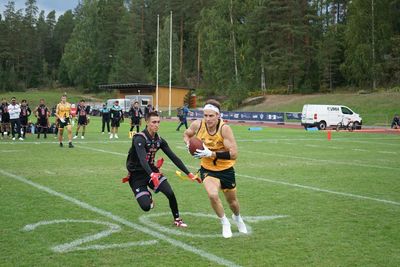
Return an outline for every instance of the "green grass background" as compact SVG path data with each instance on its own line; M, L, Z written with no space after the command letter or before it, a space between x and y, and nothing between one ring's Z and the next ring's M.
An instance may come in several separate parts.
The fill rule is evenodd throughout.
M239 156L236 167L239 200L243 216L287 215L288 217L274 220L249 223L253 230L251 235L234 237L230 239L189 237L165 234L170 237L223 258L241 266L400 266L400 213L400 184L398 176L400 137L395 135L332 132L332 140L328 142L325 132L308 132L298 129L277 129L265 127L260 131L248 131L248 127L232 125L239 148ZM123 243L127 242L155 240L150 236L13 179L0 172L0 266L215 266L216 264L190 252L178 248L162 240L151 246L55 253L51 251L50 247L102 231L106 227L90 224L66 224L42 226L31 232L21 231L25 225L45 220L70 219L99 220L121 225L123 231L86 245ZM27 179L141 225L139 218L145 214L135 202L128 184L122 184L120 178L126 175L125 161L130 145L127 121L122 124L118 140L109 140L107 134L100 135L100 118L92 118L85 139L74 140L75 148L60 148L52 135L46 140L29 135L25 141L0 140L0 169ZM163 170L174 189L182 212L213 214L204 187L195 183L181 180L173 174L177 168L167 159ZM175 132L177 122L162 121L160 135L166 139L172 148L193 171L197 170L199 163L186 152L182 139L182 132ZM221 229L218 220L188 215L183 217L190 227L178 231L195 234L220 234ZM148 214L169 213L168 202L162 194L155 194L156 207ZM170 214L153 218L154 222L175 231ZM227 216L231 214L224 200ZM377 200L388 200L394 203L386 203ZM142 225L156 232L151 226Z

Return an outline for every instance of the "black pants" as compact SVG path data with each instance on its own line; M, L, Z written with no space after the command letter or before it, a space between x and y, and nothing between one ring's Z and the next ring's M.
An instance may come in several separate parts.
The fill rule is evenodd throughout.
M129 183L134 194L142 210L148 212L151 208L152 196L147 187L153 188L153 184L150 182L148 182L148 176L144 180L141 176L136 176L137 179L131 176ZM157 189L157 192L161 192L167 197L169 201L169 205L174 219L179 218L179 211L177 201L174 193L170 185L166 179L161 183Z
M105 129L105 125L107 125L107 131L110 132L110 119L104 119L103 117L102 122L102 131L103 133Z
M19 117L18 119L12 119L10 120L12 133L12 137L14 138L16 133L18 133L18 138L22 137L21 136L21 125Z

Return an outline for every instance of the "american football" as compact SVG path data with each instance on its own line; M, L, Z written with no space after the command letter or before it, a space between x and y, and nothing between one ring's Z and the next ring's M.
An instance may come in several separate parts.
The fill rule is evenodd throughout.
M189 151L193 156L196 151L196 149L202 149L200 150L204 149L203 146L203 142L201 140L196 137L192 137L189 141Z

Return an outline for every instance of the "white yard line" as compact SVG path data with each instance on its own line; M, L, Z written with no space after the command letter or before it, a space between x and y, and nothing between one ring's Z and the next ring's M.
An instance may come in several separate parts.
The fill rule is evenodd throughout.
M385 169L394 170L398 171L398 168L386 166L377 165L365 164L354 162L348 162L332 160L318 159L304 157L281 154L252 151L243 151L240 153L245 153L260 154L268 156L277 157L289 158L293 159L306 160L311 161L322 162L331 164L346 165L358 167L369 168Z
M82 208L93 212L103 216L139 231L169 243L174 246L180 248L197 255L207 260L221 265L228 266L240 266L235 263L222 258L208 252L187 244L183 242L169 237L152 229L143 226L129 221L108 211L101 209L84 202L77 199L56 191L48 187L39 184L27 179L27 178L1 170L0 169L0 174L8 177L31 186L41 191L43 191L49 194L63 199Z
M335 191L309 186L298 184L291 183L280 181L270 179L266 178L239 174L237 173L236 175L251 179L277 184L294 187L321 192L349 197L354 198L361 199L370 200L383 203L395 205L400 205L400 202L370 197L348 193ZM126 157L126 154L98 149L86 147L83 147L79 146L79 148L100 152L113 154L122 156ZM191 166L187 165L188 167L193 168L198 168L198 166ZM167 162L165 163L169 164L174 165L171 163Z
M315 191L328 193L338 195L354 198L361 199L369 200L395 205L400 205L400 202L393 201L382 199L370 197L359 195L354 194L335 191L328 190L315 187L298 184L296 184L280 181L270 179L261 177L256 177L247 175L237 174L237 176L239 176L255 180L267 182L271 183L284 185L294 187L311 190Z

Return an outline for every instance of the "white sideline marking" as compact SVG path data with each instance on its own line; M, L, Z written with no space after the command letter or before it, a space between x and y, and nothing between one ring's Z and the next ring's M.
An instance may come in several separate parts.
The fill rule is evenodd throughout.
M335 191L333 191L325 189L303 185L290 183L281 181L273 180L267 178L263 178L246 175L242 175L237 173L236 175L252 179L259 180L272 183L284 185L294 187L306 189L315 191L328 193L338 195L350 197L360 199L364 199L369 200L386 203L387 204L400 205L400 202L398 202L382 199L370 197L359 195L354 194ZM86 147L80 147L79 145L79 148L84 148L90 150L98 151L100 150L92 148ZM117 154L122 156L126 156L126 155L122 153L112 152L110 153ZM111 152L103 150L99 152L109 153ZM186 165L191 168L195 168L197 167ZM172 166L172 163L166 162L167 164L171 164Z
M282 157L295 159L306 160L321 162L324 162L332 164L348 165L353 166L365 167L372 168L385 169L394 170L398 171L398 168L393 167L376 165L364 164L353 162L347 162L331 160L319 159L310 158L304 157L287 155L274 153L270 153L255 151L242 151L245 153L254 153L271 156L278 157Z
M349 193L345 193L341 192L328 190L315 187L296 184L280 181L273 180L266 178L255 177L247 175L237 174L237 176L241 176L243 177L261 181L290 186L295 187L312 190L315 191L322 192L339 195L355 198L362 199L371 200L379 202L382 202L387 204L400 205L400 202L398 202L382 199L370 197L359 195Z
M29 180L21 176L10 173L0 169L0 173L8 177L21 182L29 185L38 189L38 190L46 192L51 195L59 197L80 207L111 219L134 229L162 240L171 244L172 245L183 249L215 263L226 266L240 266L235 263L222 258L208 252L169 237L163 234L138 224L131 222L108 211L101 209L79 200L58 192L48 187L39 184Z
M0 150L0 153L11 153L20 152L23 150Z
M96 220L83 220L67 219L63 219L63 220L43 221L33 224L26 225L23 229L25 231L33 231L39 226L54 224L69 223L90 223L104 225L109 227L109 229L100 232L96 234L90 235L83 238L77 239L71 242L51 247L52 251L62 253L79 250L80 251L93 249L97 250L101 250L113 248L124 248L134 246L152 245L158 242L157 240L142 241L136 242L131 242L119 244L95 245L88 246L82 247L77 247L85 243L97 240L108 236L114 233L120 232L121 228L119 225L107 222L104 222Z
M397 154L397 152L387 151L378 151L378 153L387 154Z
M351 150L354 150L352 151L365 152L369 152L369 150L355 148Z

